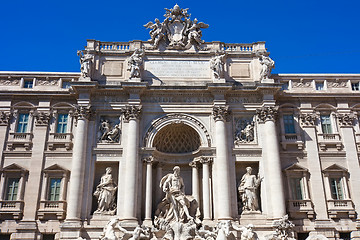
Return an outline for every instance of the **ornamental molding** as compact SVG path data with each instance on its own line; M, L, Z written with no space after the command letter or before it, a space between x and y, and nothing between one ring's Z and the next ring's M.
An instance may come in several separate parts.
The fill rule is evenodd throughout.
M0 80L0 85L11 86L15 86L20 84L20 80L7 80L4 79Z
M155 18L154 23L151 21L144 25L144 27L151 29L149 33L151 38L150 37L149 42L152 46L148 49L159 49L160 44L164 44L167 49L185 50L189 49L193 46L198 50L207 50L201 47L204 42L201 38L202 34L201 28L209 28L209 25L198 21L196 17L193 21L190 18L190 14L188 14L188 8L184 9L181 8L176 4L173 8L169 9L165 8L166 12L164 16L165 18L162 23L158 18Z
M12 117L12 113L9 111L0 111L0 126L7 126Z
M300 125L303 127L314 127L316 125L316 121L318 117L319 116L315 113L301 113L299 116L300 121Z
M140 105L129 105L131 106L127 106L121 109L122 114L123 113L125 120L126 121L140 119L140 117L142 110L142 106Z
M347 81L341 81L338 79L333 80L335 81L327 81L327 86L330 88L346 88L347 86Z
M47 111L35 111L34 113L35 121L35 125L38 126L46 126L48 125L50 120L52 116L52 113Z
M209 164L213 162L213 157L203 156L201 156L197 158L200 163L205 164Z
M292 87L295 88L308 88L312 87L312 80L303 81L305 80L302 78L300 78L299 82L293 81L292 82Z
M275 121L276 116L278 112L278 106L271 106L267 107L263 107L259 109L256 109L256 113L258 122L263 123L267 121Z
M42 79L37 79L36 81L36 85L43 86L54 86L58 85L58 79L49 80L49 79L44 80Z
M231 112L228 105L224 106L214 106L213 109L212 114L215 121L226 121L228 120L228 116L232 113Z
M340 127L352 127L353 125L354 119L355 121L356 115L353 113L339 113L335 114L335 115L338 120L338 124L339 122Z

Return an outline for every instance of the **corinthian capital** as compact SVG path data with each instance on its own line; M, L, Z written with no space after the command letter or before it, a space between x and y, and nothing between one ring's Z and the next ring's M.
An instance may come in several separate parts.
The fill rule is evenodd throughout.
M147 164L153 164L155 162L155 158L153 156L150 156L143 158L143 162Z
M274 107L270 106L272 107L263 107L259 109L256 110L257 117L259 122L264 122L270 120L270 121L274 121L278 111L278 107Z
M207 164L212 162L213 161L213 157L204 156L200 156L202 157L199 157L199 162L203 164Z
M212 114L215 121L219 121L217 120L223 121L227 121L227 119L231 112L229 109L229 106L225 105L227 106L215 106L214 105Z
M311 127L315 126L317 117L318 116L314 113L303 113L299 115L300 119L300 123L302 127Z
M132 119L139 119L141 114L142 108L142 106L140 105L138 106L134 105L130 105L132 106L127 106L121 110L124 115L125 120L128 121Z
M338 120L340 127L353 126L353 122L355 118L355 114L353 113L346 113L342 114L338 113L337 115L336 113L336 116Z
M38 126L47 126L49 123L50 118L51 120L51 113L47 111L36 111L34 114L35 120L35 124Z
M12 113L8 111L0 111L0 125L8 125L9 122L12 116Z
M92 113L93 113L91 107L92 106L77 106L76 110L75 108L74 117L76 118L76 122L78 119L88 119L90 118Z

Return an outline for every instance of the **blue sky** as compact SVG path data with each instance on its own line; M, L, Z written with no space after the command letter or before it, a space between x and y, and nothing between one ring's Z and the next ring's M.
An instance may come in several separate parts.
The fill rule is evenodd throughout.
M14 0L1 2L0 27L1 34L0 43L2 49L0 56L0 71L62 71L78 72L80 68L76 51L84 48L87 39L94 39L102 41L118 41L145 40L149 39L148 30L141 26L157 18L163 21L164 8L171 8L177 3L183 8L189 8L192 17L211 25L208 29L203 30L203 40L208 41L220 41L228 43L249 43L259 41L266 41L267 48L275 62L276 66L273 73L360 73L360 62L357 57L360 53L360 1L308 0L271 0L245 1L241 0L219 1L190 1L186 0L128 1L121 0L111 1L75 0L49 1L30 0L23 1Z

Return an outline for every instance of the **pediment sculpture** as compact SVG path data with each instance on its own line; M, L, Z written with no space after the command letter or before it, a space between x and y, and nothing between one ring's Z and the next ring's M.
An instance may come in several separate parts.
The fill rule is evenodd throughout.
M198 21L197 19L191 20L190 16L187 12L189 8L183 9L176 4L173 8L169 9L165 8L166 12L164 16L165 18L162 23L157 17L154 23L150 21L143 26L151 29L149 33L151 37L148 42L152 45L151 49L157 49L162 42L166 45L167 49L174 49L181 50L190 49L193 45L196 49L201 50L201 45L205 42L201 39L202 33L201 29L210 27L209 25Z

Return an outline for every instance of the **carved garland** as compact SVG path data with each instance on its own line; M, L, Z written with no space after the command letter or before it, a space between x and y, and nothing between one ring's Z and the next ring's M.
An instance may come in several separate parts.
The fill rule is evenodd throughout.
M195 124L202 130L205 135L207 140L208 146L211 146L211 140L210 135L206 128L205 127L200 121L196 119L191 116L183 114L177 113L173 113L175 114L169 114L161 118L160 118L153 123L146 133L144 139L144 146L148 145L146 143L148 142L152 132L159 126L164 122L176 119L180 120L182 119L190 121Z
M51 112L43 111L36 111L34 114L35 120L35 124L38 126L46 126L48 125L52 115Z

